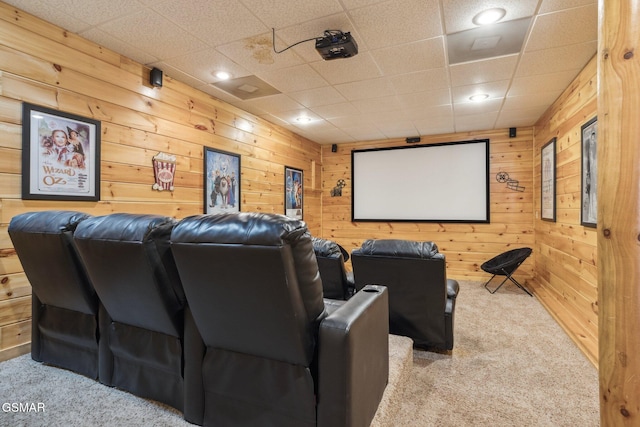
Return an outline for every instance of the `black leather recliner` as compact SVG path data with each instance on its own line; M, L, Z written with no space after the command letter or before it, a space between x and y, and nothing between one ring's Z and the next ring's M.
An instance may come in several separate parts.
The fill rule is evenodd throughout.
M90 218L82 222L76 230L74 238L80 254L104 308L100 316L100 382L122 389L141 397L153 399L182 411L184 403L183 372L183 338L185 297L170 249L169 238L176 221L165 216L116 213L110 215Z
M325 304L320 277L310 235L304 222L280 215L251 213L202 215L185 218L172 230L171 245L189 305L185 323L185 419L196 424L230 426L368 426L376 412L388 379L388 328L387 293L384 287L368 286L351 299L340 304Z
M356 289L361 289L367 284L379 284L387 287L389 294L389 313L390 333L410 337L418 347L451 350L454 342L453 327L454 323L455 301L460 286L457 281L446 278L446 264L444 255L438 252L436 243L391 239L372 240L364 241L361 248L353 250L351 258L354 271Z
M355 291L355 285L352 272L347 271L345 267L345 263L349 258L348 252L335 242L330 240L314 237L312 237L312 242L318 264L319 271L321 276L323 288L324 298L343 300L349 299Z
M31 355L34 360L68 369L94 379L98 379L98 348L99 344L98 325L99 301L83 265L78 256L73 240L73 234L78 224L89 217L89 215L73 211L45 211L24 213L14 216L9 224L8 231L25 273L32 287L32 322Z

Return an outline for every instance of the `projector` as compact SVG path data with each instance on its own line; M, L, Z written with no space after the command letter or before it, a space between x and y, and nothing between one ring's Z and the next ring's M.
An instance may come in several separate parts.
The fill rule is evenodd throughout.
M358 47L356 42L352 37L349 32L343 33L339 31L331 31L327 30L324 37L316 38L316 49L325 60L330 60L340 58L348 58L354 56L358 53Z

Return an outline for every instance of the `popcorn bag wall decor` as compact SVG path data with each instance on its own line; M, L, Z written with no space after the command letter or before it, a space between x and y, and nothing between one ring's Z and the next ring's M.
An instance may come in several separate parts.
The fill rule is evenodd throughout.
M160 152L155 156L153 158L153 163L155 179L155 182L152 187L155 190L161 191L165 190L174 191L174 178L176 166L176 156L175 156Z

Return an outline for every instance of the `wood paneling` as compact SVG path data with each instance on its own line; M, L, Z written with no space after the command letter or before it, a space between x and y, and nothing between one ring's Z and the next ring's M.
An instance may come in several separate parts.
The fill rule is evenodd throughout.
M149 69L130 60L3 3L0 4L0 360L28 350L30 315L30 287L7 234L7 225L14 215L27 211L58 209L80 210L95 215L121 212L161 214L179 218L203 212L203 146L239 153L242 157L241 184L242 211L284 213L284 165L303 170L305 179L304 218L313 234L321 234L321 146L317 144L165 76L163 88L153 88L148 84ZM84 202L28 201L21 199L21 102L28 102L100 120L102 125L101 146L101 201L96 203ZM173 192L151 190L154 182L152 158L160 151L176 155L177 167Z
M508 129L480 132L424 136L420 144L486 139L490 140L490 224L469 224L418 222L413 223L397 222L351 222L351 150L358 149L378 148L407 145L404 139L340 144L336 153L332 152L329 146L322 146L323 166L323 183L322 202L323 210L322 233L324 237L335 240L350 251L360 246L364 240L374 238L391 238L430 241L434 241L446 256L448 278L486 280L491 276L479 268L483 262L504 251L521 246L534 247L533 216L533 133L533 128L520 128L515 138L509 138ZM531 256L520 268L514 276L525 282L533 278L535 256ZM510 190L505 183L500 183L495 179L497 172L507 172L510 178L518 180L524 188L522 192ZM341 197L331 197L331 190L339 179L344 179L347 185L343 189ZM392 198L380 202L393 203Z
M640 325L640 213L640 123L637 118L640 111L640 64L638 54L640 50L640 15L637 2L618 0L600 0L599 5L599 20L600 36L598 46L599 56L597 62L599 88L598 103L598 140L597 151L598 173L598 278L600 305L599 358L600 422L602 426L640 426L640 336L638 332Z
M592 363L597 366L598 352L597 230L580 225L581 190L581 126L597 114L596 58L594 57L563 93L539 120L534 128L534 166L533 170L535 222L535 292L541 302L559 323ZM553 137L557 137L556 150L556 222L542 221L540 217L540 149Z

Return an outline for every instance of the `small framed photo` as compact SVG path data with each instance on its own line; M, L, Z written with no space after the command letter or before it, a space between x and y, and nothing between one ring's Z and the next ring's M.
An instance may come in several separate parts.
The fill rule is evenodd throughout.
M22 121L22 199L32 200L98 201L100 197L100 147L101 123L95 120L23 102Z
M542 147L541 156L541 216L543 220L552 221L556 222L556 208L555 204L556 188L556 139L555 137Z
M597 126L597 117L594 117L581 127L581 144L582 152L581 157L582 161L581 170L581 225L595 228L597 224Z
M241 194L240 190L241 172L241 159L240 155L228 152L216 150L208 147L204 147L204 186L204 212L207 214L229 212L240 212L241 206Z
M285 215L292 218L303 219L303 171L286 166L285 167Z

